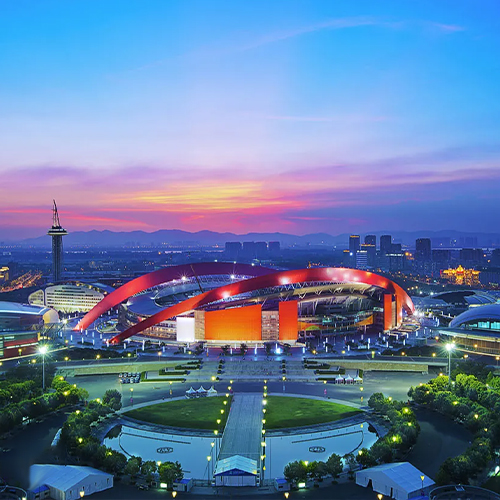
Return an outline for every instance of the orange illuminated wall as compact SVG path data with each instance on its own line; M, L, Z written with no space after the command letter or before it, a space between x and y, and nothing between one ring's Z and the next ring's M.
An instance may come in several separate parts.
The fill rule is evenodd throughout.
M403 311L400 303L399 302L397 296L396 299L395 303L396 307L396 310L397 326L401 325L403 317Z
M384 331L386 330L390 330L393 326L392 299L392 295L390 294L384 294Z
M253 306L241 307L217 311L210 311L205 314L205 340L228 341L239 341L243 342L250 341L257 341L261 340L262 316L261 305L255 305Z
M279 303L279 340L287 341L288 340L297 340L298 334L298 308L297 301L285 301Z

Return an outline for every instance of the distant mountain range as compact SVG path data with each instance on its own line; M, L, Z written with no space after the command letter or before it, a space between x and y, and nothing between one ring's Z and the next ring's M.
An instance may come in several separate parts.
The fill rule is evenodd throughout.
M163 246L176 247L212 247L217 245L222 246L229 241L279 241L282 247L334 246L348 247L349 234L332 235L325 233L314 233L301 236L277 232L273 233L249 233L240 235L233 233L220 233L206 230L193 233L180 230L168 230L164 229L149 233L143 231L117 232L106 230L78 231L71 233L64 237L65 248L88 247L130 247L134 246L147 247L159 247ZM485 247L500 246L500 234L492 233L479 233L444 230L442 231L415 231L411 232L393 231L380 231L371 233L377 235L377 242L381 234L392 234L394 242L413 246L417 238L431 238L434 248L450 246L451 241L457 241L453 246L466 247ZM49 248L52 242L48 236L44 235L36 238L22 240L15 242L23 246L32 246L42 248Z

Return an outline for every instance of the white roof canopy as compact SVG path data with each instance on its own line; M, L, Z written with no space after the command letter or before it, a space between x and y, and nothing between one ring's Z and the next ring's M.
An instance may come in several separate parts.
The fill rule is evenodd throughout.
M96 475L108 477L112 480L113 476L91 467L79 466L69 466L46 464L36 464L30 467L30 490L35 489L45 484L49 486L62 491L66 491L72 487L90 476L96 476Z
M396 463L384 464L356 472L356 484L367 487L371 480L374 491L390 496L392 491L392 497L398 500L407 500L414 493L424 489L424 490L435 484L433 480L424 474L418 469L408 462L400 462Z
M248 474L254 475L258 475L257 466L257 461L240 455L235 455L228 458L218 460L216 468L214 475L220 475L232 470L238 470Z

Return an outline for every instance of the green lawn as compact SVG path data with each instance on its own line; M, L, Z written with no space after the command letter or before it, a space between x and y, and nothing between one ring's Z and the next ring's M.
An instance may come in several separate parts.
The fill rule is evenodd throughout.
M222 396L167 402L132 410L125 413L125 415L138 420L162 425L195 429L215 430L218 428L217 419L221 419L220 430L225 425L232 397L226 398ZM222 403L227 399L228 401L227 406ZM224 414L220 413L221 409L225 409Z
M340 420L361 413L361 411L352 407L331 402L312 399L302 398L272 396L267 398L266 411L265 417L266 421L265 425L266 429L274 429L292 427L306 426Z

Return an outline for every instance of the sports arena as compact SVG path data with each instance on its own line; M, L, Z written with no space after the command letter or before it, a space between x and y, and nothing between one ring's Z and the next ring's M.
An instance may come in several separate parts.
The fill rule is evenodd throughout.
M359 330L387 331L399 325L405 314L411 315L414 311L413 303L405 291L391 280L370 272L345 268L312 268L293 270L276 270L252 265L217 262L211 262L168 267L136 278L109 294L81 319L74 330L85 330L102 315L111 310L118 310L119 322L124 331L111 339L111 343L117 343L138 335L184 342L205 342L216 345L238 342L257 344L276 341L292 344L312 331L317 335Z

